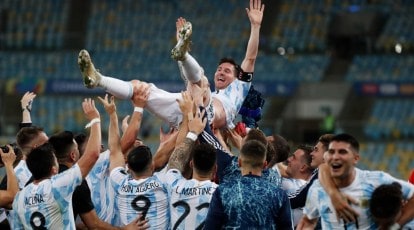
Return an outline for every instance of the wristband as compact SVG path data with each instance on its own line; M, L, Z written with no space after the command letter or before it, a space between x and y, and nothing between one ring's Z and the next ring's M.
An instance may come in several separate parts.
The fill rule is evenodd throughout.
M98 123L100 123L100 118L96 118L92 119L87 125L86 123L85 129L90 128L93 124Z
M389 229L392 230L397 230L401 229L401 227L398 223L394 223L392 226L391 225Z
M196 141L198 137L198 135L193 132L191 132L191 131L187 133L186 138L188 138L192 140L192 141Z
M143 112L143 108L141 107L134 107L134 112L144 113Z
M27 106L22 108L22 113L25 109L26 110L30 113L31 111L31 106L30 108L28 104Z

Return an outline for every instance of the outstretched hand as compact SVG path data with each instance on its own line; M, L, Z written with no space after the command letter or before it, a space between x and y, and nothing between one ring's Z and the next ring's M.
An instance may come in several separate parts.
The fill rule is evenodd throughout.
M26 92L23 96L20 101L21 102L21 106L22 108L26 108L30 110L31 108L32 102L36 96L36 94L32 92Z
M114 96L111 96L109 100L108 98L108 94L106 94L104 98L98 96L98 98L104 106L105 110L109 115L115 112L116 112L116 108Z
M205 115L205 111L204 109L201 113L199 109L198 108L194 116L193 113L188 113L188 130L198 135L203 131L206 125L207 121L207 117L203 115Z
M91 120L95 118L100 118L100 116L99 112L95 106L95 101L90 98L85 98L83 102L82 101L82 106L84 113L87 118L87 119Z
M144 108L146 105L147 101L149 97L150 91L150 85L148 84L138 84L140 85L136 88L134 88L134 94L133 92L132 102L134 106L135 107L139 107Z
M193 112L195 109L194 101L193 99L188 91L183 91L185 92L181 92L182 97L181 99L177 99L177 101L179 105L179 107L183 115L188 115L188 113L195 113Z
M250 0L250 7L246 9L247 14L251 23L252 24L257 25L261 25L263 17L263 12L265 7L264 4L261 3L261 0Z
M143 219L140 214L139 216L130 223L122 228L120 229L127 230L145 230L150 228L149 221L149 219L147 218Z
M332 204L334 207L336 215L338 220L342 219L346 222L355 222L357 217L360 215L352 208L350 204L353 204L358 205L358 202L349 196L345 194L339 192L331 195Z
M12 166L13 166L14 160L15 162L16 156L14 150L12 146L8 144L9 145L6 145L8 149L8 153L4 153L2 148L0 148L0 152L1 158L5 166L7 165Z

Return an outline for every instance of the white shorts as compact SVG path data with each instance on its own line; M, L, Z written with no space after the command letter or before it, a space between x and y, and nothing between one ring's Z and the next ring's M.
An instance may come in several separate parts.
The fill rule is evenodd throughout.
M169 125L177 129L182 120L182 113L177 102L177 99L182 99L181 93L171 93L164 90L160 89L153 84L150 84L150 92L147 103L145 108L150 112L157 117L170 124Z

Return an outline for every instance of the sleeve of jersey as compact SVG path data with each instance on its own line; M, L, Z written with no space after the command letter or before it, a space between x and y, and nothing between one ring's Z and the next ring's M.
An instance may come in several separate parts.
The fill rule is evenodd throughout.
M402 187L402 191L404 199L408 200L409 199L413 197L414 193L414 185L406 181L400 179L396 179L396 183L397 181Z
M13 210L17 210L18 208L18 202L14 202L13 201L12 210L9 211L9 215L8 220L9 218L10 229L24 229L24 226L21 219L19 217L17 212ZM16 199L14 200L16 201Z
M106 152L101 153L97 161L94 165L90 172L89 172L87 177L90 177L101 178L102 176L106 171L109 167L109 150L105 151Z
M116 167L118 168L114 168L110 173L110 180L112 187L116 190L117 190L119 186L120 186L127 176L128 175L125 169L126 168L120 167Z
M52 177L52 181L53 191L55 197L58 201L61 199L65 199L68 197L72 196L73 193L76 187L81 184L82 180L83 180L80 168L79 168L78 164L75 164L74 166L67 170Z
M212 196L210 203L210 204L206 218L204 228L204 230L212 230L221 229L225 222L225 218L226 214L224 213L224 209L221 201L219 189L216 189Z
M73 209L74 213L83 214L89 212L94 209L94 206L91 199L91 193L86 181L83 181L80 186L77 187L74 192L73 195L72 199L73 203Z
M304 207L306 202L307 196L309 189L313 183L315 179L319 178L318 177L318 174L316 170L315 172L312 176L309 182L308 182L300 188L295 192L291 193L288 195L290 202L291 208L294 209L302 207Z
M318 190L314 183L309 189L307 198L306 199L306 203L303 210L304 215L305 215L311 220L319 217L320 215L318 209L318 201L319 203L318 194Z
M178 180L183 178L183 177L180 171L176 169L169 169L165 174L166 181L164 182L167 184L171 186L174 186ZM159 174L163 174L161 173L156 173Z

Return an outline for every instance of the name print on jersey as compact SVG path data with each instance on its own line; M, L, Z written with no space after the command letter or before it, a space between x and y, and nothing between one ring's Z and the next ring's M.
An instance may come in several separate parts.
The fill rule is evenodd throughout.
M139 186L135 185L123 185L121 189L122 192L130 193L134 193L145 192L148 190L154 189L160 187L160 184L156 182L148 182L150 183L145 183Z
M24 203L26 206L37 205L46 201L44 199L44 194L34 194L33 196L25 197L25 203Z
M193 196L208 195L212 195L215 190L215 188L211 187L198 187L186 188L182 188L181 193L180 192L180 188L181 187L177 186L176 191L177 194L179 194L187 196Z

